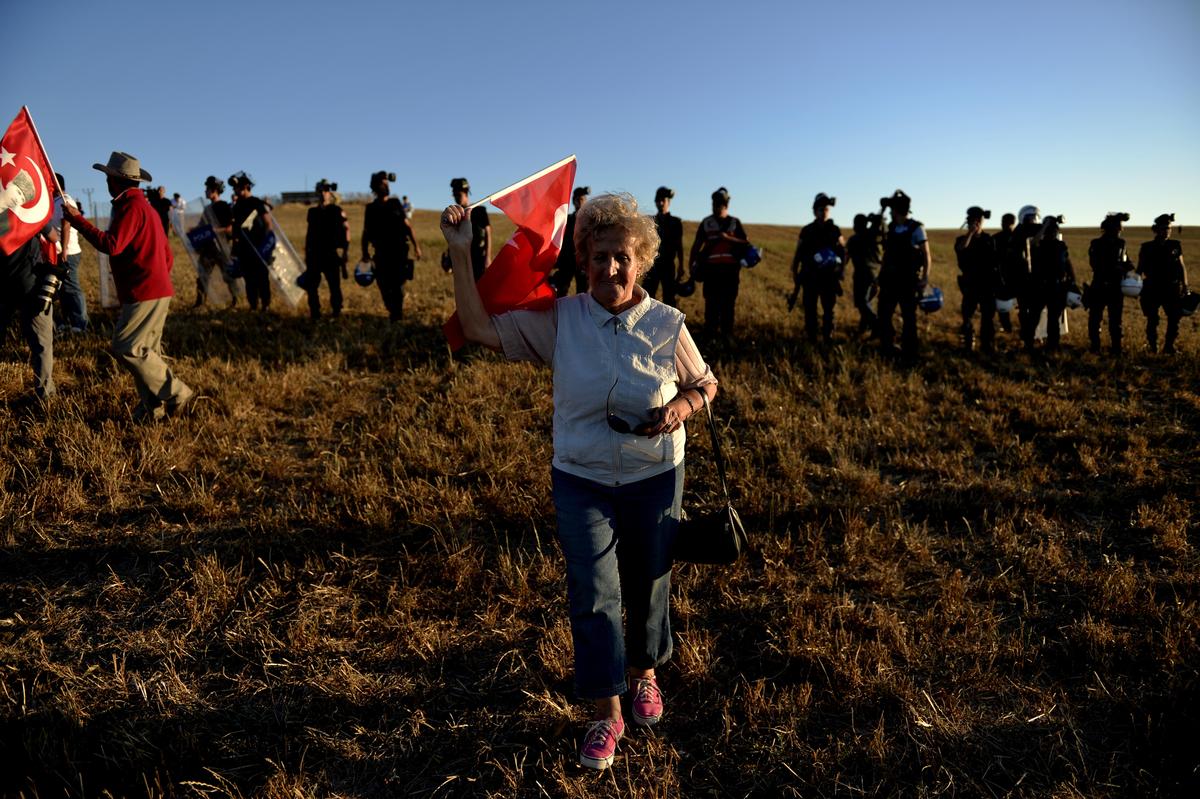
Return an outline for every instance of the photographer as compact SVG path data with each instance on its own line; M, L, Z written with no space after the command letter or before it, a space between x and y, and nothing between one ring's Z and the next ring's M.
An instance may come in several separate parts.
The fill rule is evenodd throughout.
M54 329L51 310L55 294L66 275L56 264L55 246L58 240L58 230L48 222L40 232L10 254L0 253L0 339L6 335L13 316L19 314L22 334L30 349L30 365L34 373L34 396L39 400L48 400L55 392L53 377L53 341Z
M928 239L923 224L910 218L911 198L900 189L891 196L881 199L881 210L890 208L891 218L885 237L883 263L879 280L878 325L881 353L887 356L895 356L893 316L898 305L901 311L902 326L900 356L908 363L915 362L918 352L917 318L916 313L920 296L928 283L928 272L931 261Z
M1160 308L1166 313L1167 325L1163 353L1169 355L1176 354L1175 346L1182 314L1182 300L1189 290L1181 243L1170 238L1171 228L1176 218L1173 213L1157 216L1152 227L1155 238L1142 244L1139 253L1137 271L1144 276L1144 283L1139 299L1146 321L1146 335L1150 352L1157 352L1157 337L1158 313Z
M1032 314L1031 309L1038 303L1031 277L1032 261L1032 244L1040 234L1042 229L1040 211L1036 206L1026 205L1021 208L1017 215L1020 222L1013 232L1003 263L1003 272L1007 291L1018 299L1018 325L1021 337L1027 350L1032 350L1034 337L1040 318L1040 311Z
M417 260L422 257L421 249L403 202L390 195L390 182L396 179L395 173L379 171L370 176L370 189L376 197L365 208L362 242L362 261L373 261L373 274L391 321L396 322L402 319L405 295L404 284L413 278L413 262L409 257L410 241ZM370 249L373 245L374 251L373 258Z
M996 267L996 255L991 236L983 231L983 221L990 218L991 212L973 205L966 212L966 234L956 238L954 246L960 274L958 281L962 296L962 323L961 330L963 345L968 352L972 349L974 337L973 318L977 308L980 315L980 347L985 354L994 353L994 317L996 312L995 295L999 277Z
M1101 223L1102 236L1091 241L1089 248L1089 261L1092 271L1092 281L1085 291L1085 304L1088 309L1088 332L1091 352L1098 353L1101 348L1100 330L1104 312L1108 310L1111 354L1118 357L1122 351L1122 318L1124 298L1120 282L1132 266L1127 259L1125 240L1121 236L1123 224L1131 218L1128 213L1111 213Z
M322 277L328 282L331 306L331 315L335 318L340 316L343 303L341 279L347 276L347 266L350 238L348 220L342 208L333 201L337 185L321 178L314 187L320 197L319 204L308 210L305 249L306 270L300 282L307 293L311 319L316 320L320 318L319 289Z
M1064 220L1062 216L1045 216L1040 232L1030 243L1029 247L1031 267L1028 290L1022 302L1023 315L1022 336L1027 350L1033 351L1035 334L1043 310L1047 317L1047 335L1044 349L1050 352L1057 351L1060 347L1061 321L1066 307L1066 292L1077 283L1066 243L1062 239L1060 228Z
M793 278L798 288L802 288L805 317L805 329L808 342L815 345L818 340L817 301L822 305L821 340L826 345L831 343L834 324L834 310L838 296L842 293L841 282L844 274L845 248L840 228L830 219L830 209L836 205L836 199L820 192L815 198L812 208L815 220L801 229L791 267Z
M877 326L877 315L870 307L868 298L873 286L877 291L880 266L880 247L879 243L882 218L879 214L857 214L854 219L854 232L846 244L847 255L853 265L852 286L854 303L860 315L858 334L873 333Z

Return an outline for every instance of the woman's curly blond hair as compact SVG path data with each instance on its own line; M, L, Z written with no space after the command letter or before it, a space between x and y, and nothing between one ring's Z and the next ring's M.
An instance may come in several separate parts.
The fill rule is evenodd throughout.
M600 194L589 199L577 213L574 234L576 263L579 268L586 270L592 241L597 234L616 228L634 240L634 254L641 274L652 265L659 249L660 241L653 218L638 213L638 203L632 195L627 193Z

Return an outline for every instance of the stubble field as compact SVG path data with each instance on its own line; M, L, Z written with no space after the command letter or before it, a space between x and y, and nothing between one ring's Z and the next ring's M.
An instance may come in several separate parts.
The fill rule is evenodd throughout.
M802 315L784 310L796 228L746 226L768 258L743 276L735 341L699 341L722 385L715 407L729 445L736 502L754 537L754 553L733 568L675 567L676 658L660 672L669 713L655 730L626 736L613 769L597 776L575 765L576 746L588 708L572 699L570 639L549 487L550 374L476 350L450 359L439 328L453 304L434 212L416 214L423 249L402 325L389 325L375 290L344 284L350 307L340 320L312 324L300 313L193 310L192 270L175 241L177 295L163 345L179 375L204 394L198 416L147 427L129 422L134 388L106 350L114 316L95 307L95 257L83 261L96 332L58 343L56 402L44 411L22 402L32 380L12 330L0 354L0 691L0 794L15 796L401 797L1195 796L1200 789L1200 562L1196 559L1200 516L1200 329L1185 319L1181 356L1144 354L1141 312L1126 301L1126 358L1118 364L1086 353L1085 316L1075 311L1062 355L1026 357L1006 335L994 359L959 351L951 231L933 232L934 282L947 289L947 308L922 319L923 361L905 371L852 337L856 314L843 296L834 348L819 352L802 343ZM685 504L713 499L715 479L702 427L692 426ZM304 208L285 206L278 213L294 244L302 245ZM1087 230L1066 232L1079 275L1086 276ZM698 331L703 300L693 296L682 307ZM1182 239L1194 263L1200 240L1189 228ZM497 250L511 227L493 212ZM363 207L350 206L356 252ZM1133 250L1148 231L1127 233Z

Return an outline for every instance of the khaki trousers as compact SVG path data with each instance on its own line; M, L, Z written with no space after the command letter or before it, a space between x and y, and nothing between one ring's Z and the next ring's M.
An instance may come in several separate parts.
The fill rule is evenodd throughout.
M174 375L159 353L162 335L171 299L167 298L123 304L112 342L112 351L122 365L132 374L144 411L156 416L164 411L186 403L193 393L192 389Z

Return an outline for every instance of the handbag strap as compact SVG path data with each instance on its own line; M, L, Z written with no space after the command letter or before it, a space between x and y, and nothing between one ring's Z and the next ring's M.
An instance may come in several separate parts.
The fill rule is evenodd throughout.
M711 435L712 449L721 487L727 503L731 502L726 480L724 460L720 444L720 438L706 390L700 390L707 417L707 425Z

